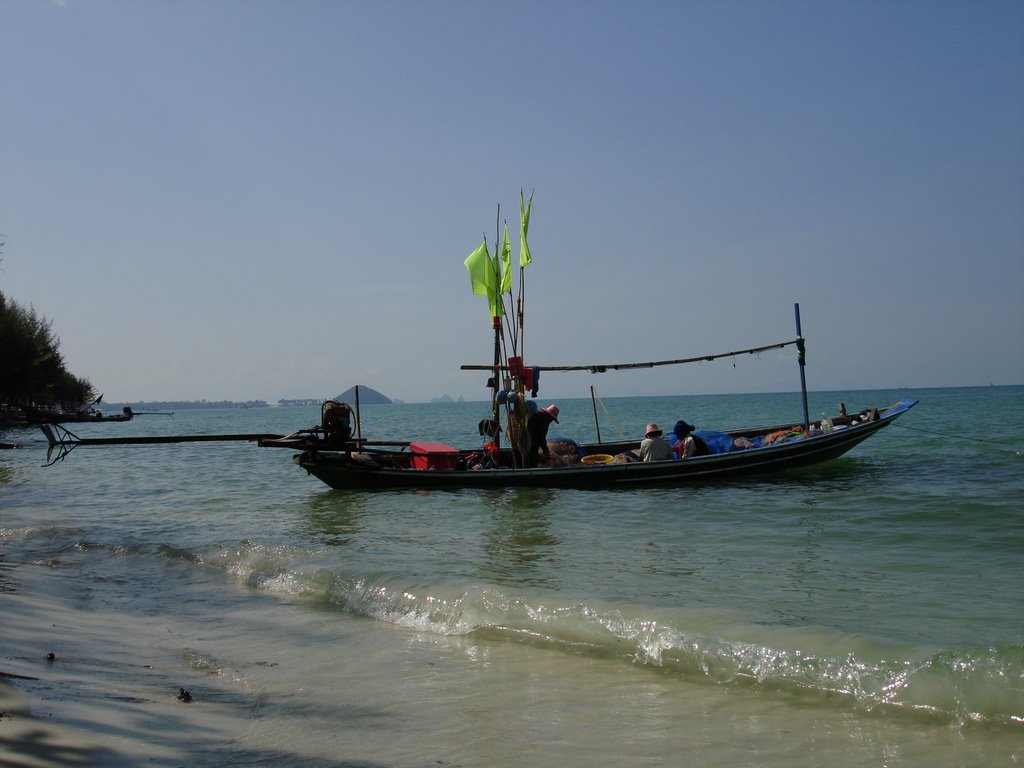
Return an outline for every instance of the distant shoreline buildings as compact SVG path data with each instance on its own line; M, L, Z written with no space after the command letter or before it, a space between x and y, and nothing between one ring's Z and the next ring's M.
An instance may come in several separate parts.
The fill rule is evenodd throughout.
M165 411L194 409L235 408L259 408L270 407L267 401L263 400L231 401L227 400L210 401L203 399L195 401L137 401L121 403L104 403L103 407L108 410L117 409L127 406L136 411ZM357 387L353 387L332 398L281 398L276 401L277 407L318 407L328 400L335 400L355 405ZM394 404L404 404L404 400L392 399L369 387L358 385L359 396L358 400L361 405ZM445 403L466 402L462 396L455 399L445 393L444 395L430 399L429 403Z
M119 410L126 406L137 412L148 411L166 411L196 409L252 408L260 408L269 407L268 403L263 400L233 401L222 400L218 401L209 401L204 399L196 401L135 401L122 403L104 402L99 406L106 411Z

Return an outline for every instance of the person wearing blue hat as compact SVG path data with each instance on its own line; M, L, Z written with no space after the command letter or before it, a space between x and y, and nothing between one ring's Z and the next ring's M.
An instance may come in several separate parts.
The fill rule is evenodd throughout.
M711 452L702 438L694 434L695 428L684 420L678 420L673 428L673 433L669 440L673 447L674 451L680 459L710 454Z

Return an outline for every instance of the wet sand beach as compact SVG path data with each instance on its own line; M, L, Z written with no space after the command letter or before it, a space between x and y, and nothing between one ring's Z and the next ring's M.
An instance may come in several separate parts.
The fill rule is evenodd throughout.
M17 568L18 591L0 593L3 621L0 633L0 714L0 763L6 766L134 766L149 763L171 764L188 759L184 745L205 728L202 717L179 700L166 671L137 656L130 637L122 636L130 622L104 613L75 610L46 594L71 593L80 588L72 573L42 566L24 565ZM151 682L140 685L139 672L144 670Z
M105 738L99 738L46 717L37 717L32 714L28 697L4 682L0 682L0 753L3 765L18 768L30 768L56 766L94 765L125 766L135 765L144 758L140 755L134 758L122 753Z

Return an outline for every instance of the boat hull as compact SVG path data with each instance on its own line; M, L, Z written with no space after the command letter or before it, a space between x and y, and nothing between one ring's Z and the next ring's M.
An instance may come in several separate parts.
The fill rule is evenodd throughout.
M371 462L361 461L342 451L308 450L295 456L296 463L332 488L353 490L409 488L434 489L532 487L602 489L684 484L703 481L766 475L817 464L837 458L891 423L917 402L900 402L880 414L877 419L807 438L764 447L678 460L600 464L576 464L562 467L422 470L376 466ZM610 453L620 444L599 444L583 447L590 453Z

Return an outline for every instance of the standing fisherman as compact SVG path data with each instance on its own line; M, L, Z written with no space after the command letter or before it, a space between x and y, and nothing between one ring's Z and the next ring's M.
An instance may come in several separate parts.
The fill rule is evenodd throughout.
M545 464L550 460L550 454L547 444L547 435L551 422L558 423L559 408L552 404L545 408L540 409L529 417L526 428L530 444L528 459L528 466L532 468L538 466L539 452L543 452Z

